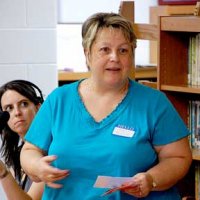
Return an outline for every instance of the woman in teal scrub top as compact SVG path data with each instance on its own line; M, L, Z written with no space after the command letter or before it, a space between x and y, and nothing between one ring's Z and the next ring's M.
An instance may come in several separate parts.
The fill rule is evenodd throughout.
M192 159L188 139L189 133L184 123L170 102L162 92L140 84L128 78L133 64L136 39L131 23L121 16L114 13L96 13L86 20L82 28L82 43L88 68L91 72L91 77L55 89L48 97L37 114L25 138L26 141L21 153L21 162L24 169L34 181L38 182L42 181L46 183L42 200L100 200L104 199L117 200L132 200L140 198L150 200L181 200L180 196L174 185L187 173ZM103 176L107 181L110 177L124 182L118 183L116 191L103 194L110 187L106 181L96 181ZM117 180L112 182L117 185Z

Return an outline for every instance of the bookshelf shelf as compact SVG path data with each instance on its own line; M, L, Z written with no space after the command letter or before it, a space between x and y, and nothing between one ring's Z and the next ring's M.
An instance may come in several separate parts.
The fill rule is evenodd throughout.
M192 152L193 160L200 161L200 149L192 149Z
M200 32L200 19L199 17L191 16L168 16L170 17L165 17L161 18L161 30L164 31L175 31L192 32Z
M59 71L58 72L58 80L61 81L76 81L84 78L88 78L90 76L90 72L69 72L61 70Z
M169 85L161 85L160 88L161 90L166 91L171 91L184 93L199 94L200 94L200 86L192 86L184 85L186 86L180 85L181 86Z

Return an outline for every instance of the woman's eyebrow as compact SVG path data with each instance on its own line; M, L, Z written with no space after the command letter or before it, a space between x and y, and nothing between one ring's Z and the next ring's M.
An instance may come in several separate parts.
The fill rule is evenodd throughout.
M18 101L17 100L17 104L21 103L22 102L30 102L30 100L28 99L24 99L26 98L22 99ZM6 107L14 105L11 103L7 104L6 103L3 107L2 105L2 108L6 108Z

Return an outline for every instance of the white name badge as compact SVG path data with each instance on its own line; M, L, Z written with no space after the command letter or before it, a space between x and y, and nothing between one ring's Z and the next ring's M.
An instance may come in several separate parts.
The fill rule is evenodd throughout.
M113 134L116 135L126 137L134 137L132 136L136 133L134 132L136 131L132 130L119 127L115 127L113 131Z

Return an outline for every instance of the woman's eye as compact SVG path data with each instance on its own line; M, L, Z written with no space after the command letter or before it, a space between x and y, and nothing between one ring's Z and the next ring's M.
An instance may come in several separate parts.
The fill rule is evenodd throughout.
M21 102L21 107L27 107L29 103L25 101L23 102Z
M100 49L100 52L107 53L109 52L109 48L108 47L104 47Z
M120 48L119 51L121 54L126 54L128 51L128 49L124 48Z
M11 106L7 106L5 109L5 111L10 112L12 111L13 107Z

